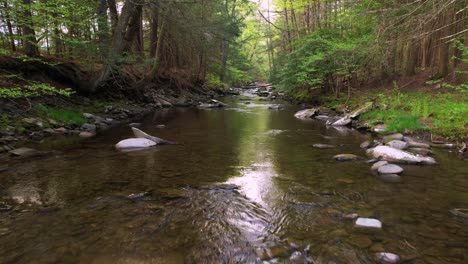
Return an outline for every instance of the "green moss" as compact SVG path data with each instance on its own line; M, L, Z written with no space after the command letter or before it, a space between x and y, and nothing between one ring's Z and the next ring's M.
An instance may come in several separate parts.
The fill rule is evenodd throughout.
M69 109L56 108L39 104L39 105L35 106L35 111L38 116L44 119L52 119L64 124L72 124L81 125L87 122L86 120L81 112Z

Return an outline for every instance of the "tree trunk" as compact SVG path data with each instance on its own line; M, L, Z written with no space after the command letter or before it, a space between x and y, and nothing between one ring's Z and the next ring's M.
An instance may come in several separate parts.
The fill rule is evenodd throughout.
M35 31L33 27L31 8L31 0L23 0L22 2L24 6L24 13L23 11L24 19L24 23L22 27L23 28L24 46L24 50L25 54L29 57L37 57L40 55L38 50L36 38Z
M12 25L11 20L9 7L7 1L3 1L4 10L7 27L8 33L8 37L11 51L15 52L16 50L16 48L14 40L13 28Z

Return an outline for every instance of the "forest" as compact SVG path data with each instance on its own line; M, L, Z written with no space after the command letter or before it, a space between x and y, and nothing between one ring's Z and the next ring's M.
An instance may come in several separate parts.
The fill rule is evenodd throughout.
M325 101L332 105L347 104L362 100L362 94L381 94L380 101L389 101L392 108L400 108L399 104L391 104L388 94L397 95L401 88L419 89L424 86L442 88L454 95L467 93L467 0L294 0L255 1L243 0L145 1L91 0L77 1L55 0L2 0L0 12L0 52L4 66L0 77L0 93L4 98L40 95L69 95L69 90L57 89L46 82L19 85L11 58L27 61L41 61L53 68L62 63L73 63L72 73L68 70L61 74L73 76L70 89L92 94L104 90L112 92L117 87L127 90L155 89L159 80L177 87L202 87L215 90L223 90L256 81L267 81L294 100L304 102ZM441 105L440 109L453 108L455 112L435 114L461 116L464 103L445 98L441 101L429 103ZM464 121L460 119L448 128L442 128L442 134L454 134L448 130L467 129ZM423 102L416 102L415 111L426 108L431 99L425 98ZM425 110L414 115L426 117L432 114ZM380 92L373 88L386 88Z

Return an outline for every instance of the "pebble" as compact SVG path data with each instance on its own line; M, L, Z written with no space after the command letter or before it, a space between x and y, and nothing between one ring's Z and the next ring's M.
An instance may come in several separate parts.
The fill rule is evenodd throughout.
M82 128L89 131L96 131L97 127L95 126L97 125L91 124L86 123L82 125Z
M343 217L344 219L353 220L357 219L359 216L360 215L356 213L352 213L352 214L343 215Z
M403 168L400 167L400 166L393 164L386 164L377 168L377 170L379 174L399 174L403 172Z
M398 263L400 262L400 258L398 255L391 253L384 252L375 253L378 260L382 263Z
M380 229L382 228L382 224L379 220L371 218L358 218L355 224L357 228L367 228Z
M157 125L156 128L161 128L159 129L164 128L167 126L163 124L159 124L161 125Z

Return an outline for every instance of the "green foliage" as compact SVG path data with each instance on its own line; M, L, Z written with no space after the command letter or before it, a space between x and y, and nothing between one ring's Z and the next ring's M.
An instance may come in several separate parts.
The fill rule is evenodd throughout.
M9 116L7 114L1 113L0 116L0 128L2 128L6 127L9 123Z
M74 93L70 88L58 89L46 83L33 82L21 87L17 86L6 88L0 88L0 98L23 98L43 96L69 96Z
M451 94L444 94L430 95L420 92L404 94L398 91L391 94L379 94L377 99L380 107L362 115L361 119L366 120L370 123L378 121L382 121L388 125L388 131L394 131L403 132L407 129L413 131L429 130L433 133L454 139L457 138L465 138L468 134L468 126L466 122L466 116L468 116L468 97Z
M223 83L218 75L212 73L208 73L205 82L205 86L209 89L214 89L212 90L220 89L224 89L226 88L226 84Z
M57 108L52 107L40 104L36 105L34 109L37 115L42 118L47 119L49 118L68 125L72 124L79 125L86 123L86 119L84 118L82 113L74 110Z
M453 42L453 46L459 50L461 54L460 57L453 57L452 59L459 61L459 63L465 64L468 63L468 46L464 45L464 43L460 40L456 40ZM442 86L444 87L453 89L458 91L462 93L468 93L468 84L466 83L462 83L457 85L453 85L446 83L445 82ZM458 70L457 69L456 74L461 75L465 75L465 77L468 73L468 71Z

